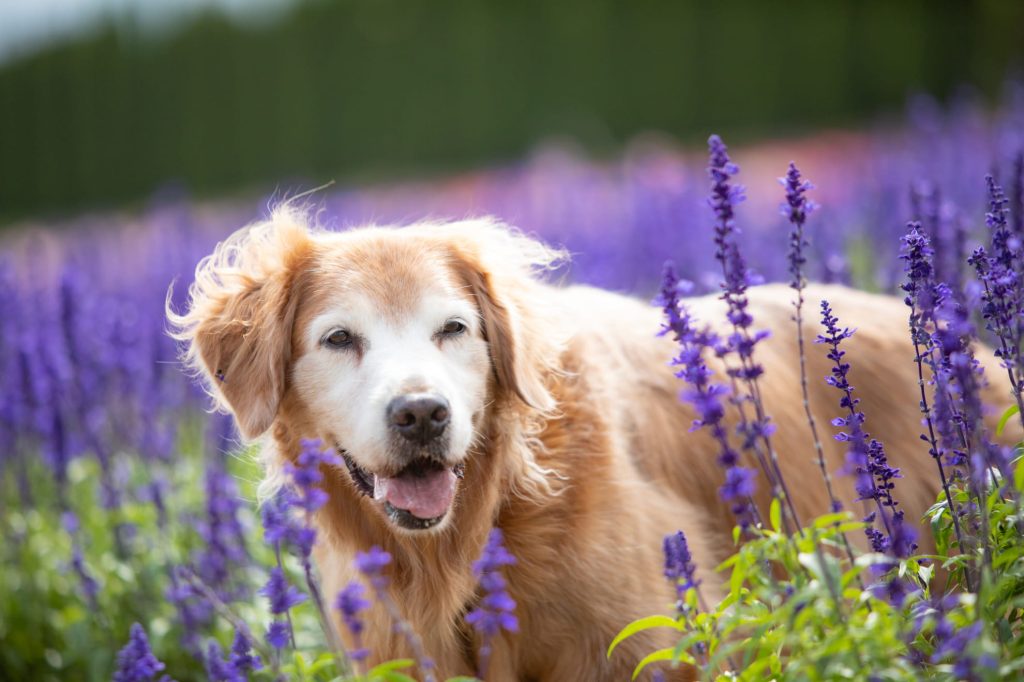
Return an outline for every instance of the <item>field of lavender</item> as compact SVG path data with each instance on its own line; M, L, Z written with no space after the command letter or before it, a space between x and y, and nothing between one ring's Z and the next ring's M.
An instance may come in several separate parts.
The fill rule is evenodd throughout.
M1024 87L1013 85L994 113L965 95L944 107L923 97L911 100L905 120L868 131L831 133L731 150L712 137L710 164L702 151L679 151L662 140L640 139L616 162L593 162L562 146L547 146L520 164L457 177L382 187L324 190L307 198L331 227L489 213L574 253L564 278L657 298L681 353L674 361L707 430L720 441L729 483L721 496L737 512L739 548L729 563L730 595L719 605L703 602L683 536L666 537L666 577L678 586L679 603L625 628L617 641L649 626L678 629L679 645L638 662L638 673L658 678L657 667L687 661L706 679L1018 679L1024 672L1024 546L1020 505L1024 473L1016 451L995 446L982 424L970 343L978 337L998 349L1016 387L1024 329ZM337 595L321 595L309 557L315 534L302 515L322 504L319 464L332 456L312 442L293 471L293 492L257 506L259 468L224 416L207 414L207 398L182 372L166 329L165 302L180 310L195 263L217 243L287 191L262 201L194 203L168 189L138 213L84 216L58 224L15 226L0 241L0 529L0 680L294 679L431 679L424 659L365 669L366 651L332 654L335 634L323 616L334 608L357 635L360 612L374 600L386 604L400 624L402 607L387 598L387 555L373 551L358 560L366 580ZM806 279L843 282L907 296L908 323L925 381L923 407L921 456L936 458L949 480L930 514L940 556L921 557L897 507L899 474L887 466L882 446L867 438L846 375L857 359L843 357L842 342L850 334L832 312L809 300L800 314L809 352L828 352L835 361L836 421L851 449L847 474L878 510L864 521L840 509L800 529L787 512L783 480L760 481L780 493L770 509L757 510L747 499L755 477L738 438L720 425L724 402L754 400L757 378L757 321L731 315L737 333L717 340L687 314L680 292L721 290L731 307L742 312L746 287L759 281L787 281L798 292ZM492 597L470 619L487 637L515 631L514 607L503 590L500 568L512 560L496 534L475 568ZM744 389L726 399L700 358L706 346L727 357ZM856 557L844 537L864 531L876 551ZM769 431L757 421L739 425L750 435ZM480 651L481 679L486 677L486 651Z

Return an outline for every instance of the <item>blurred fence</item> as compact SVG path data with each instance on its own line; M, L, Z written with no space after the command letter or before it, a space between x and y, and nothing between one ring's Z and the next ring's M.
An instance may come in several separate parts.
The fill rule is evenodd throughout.
M167 180L179 180L202 195L282 181L364 177L464 166L519 156L540 138L570 134L598 152L615 149L640 130L662 130L692 141L715 129L732 139L857 120L870 111L899 109L907 90L924 89L944 96L958 84L972 83L991 96L1024 50L1024 2L817 2L672 2L596 0L473 2L462 0L319 0L300 3L279 22L263 27L243 27L209 13L170 35L153 37L123 19L94 35L0 67L0 222L20 215L58 212L139 198Z

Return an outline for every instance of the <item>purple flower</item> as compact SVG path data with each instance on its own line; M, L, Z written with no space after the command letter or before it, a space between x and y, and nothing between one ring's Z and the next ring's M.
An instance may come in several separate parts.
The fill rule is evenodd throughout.
M353 565L368 579L375 592L377 602L385 607L392 619L395 631L401 633L412 650L426 682L432 682L435 678L433 672L435 665L423 648L422 641L410 625L403 619L398 607L388 592L388 578L383 571L392 561L392 555L375 545L366 552L357 552Z
M753 319L749 311L748 287L760 281L748 269L736 239L739 232L735 225L734 209L743 199L743 188L730 182L740 169L729 159L726 147L717 135L712 135L709 141L709 174L712 180L710 203L715 218L714 231L715 257L722 269L721 297L727 307L726 316L732 327L732 332L716 350L720 358L734 352L739 366L729 366L726 371L734 383L732 402L736 405L739 415L737 432L743 438L742 448L753 454L770 484L774 496L784 501L787 524L790 519L800 526L792 496L788 493L770 438L774 430L763 403L758 381L764 372L763 366L755 361L754 352L758 344L770 336L768 330L752 331ZM726 490L742 490L738 476ZM743 382L746 390L743 394L734 386L737 381ZM746 415L745 402L753 409L753 415Z
M1013 233L1018 240L1024 240L1024 149L1020 149L1014 157L1011 180L1010 215Z
M518 632L518 621L514 613L516 604L507 591L507 585L501 571L502 567L516 564L516 558L504 547L502 532L497 528L492 528L481 556L473 565L473 570L484 593L479 604L466 615L466 620L482 637L480 652L479 675L480 679L485 679L492 641L503 630L510 632Z
M335 606L341 613L343 621L351 634L355 643L355 649L347 653L350 659L357 661L363 661L369 656L369 650L361 646L361 636L364 629L364 625L359 614L370 606L369 600L365 598L365 586L361 583L353 581L338 593Z
M384 573L385 567L391 563L392 558L390 554L374 544L368 552L357 552L354 562L355 567L368 579L375 588L379 590L386 586L388 581Z
M755 488L755 474L754 470L738 466L733 466L726 470L726 480L724 484L720 489L720 496L725 501L731 501L748 499L753 495Z
M264 539L271 546L278 549L291 538L295 526L289 512L292 505L293 494L289 488L283 488L273 497L264 502L261 507L261 519L264 530Z
M788 219L792 226L789 238L789 248L787 256L791 278L790 285L793 289L802 290L805 284L803 268L807 261L804 250L808 245L804 235L803 229L807 216L816 209L817 205L804 196L807 191L815 187L809 182L803 179L795 164L790 162L786 177L778 179L786 190L786 200L780 208L783 215Z
M731 178L739 172L739 167L729 159L726 146L716 134L709 137L709 152L710 158L708 172L713 181L709 203L716 218L714 229L715 256L721 266L724 280L721 285L724 299L728 306L727 317L734 329L734 337L730 339L730 347L736 351L741 361L741 368L735 371L740 378L753 380L764 370L751 362L755 344L762 338L750 337L748 330L753 321L747 310L749 303L745 294L752 279L736 241L738 230L735 225L734 208L744 199L742 186L731 184Z
M363 630L363 624L359 617L359 613L369 607L370 603L365 597L365 587L361 582L352 581L338 593L335 604L336 608L341 612L346 625L353 634L360 634Z
M165 665L157 659L151 650L145 631L139 623L134 623L130 629L130 637L128 642L120 651L117 656L117 667L113 677L113 682L148 682L154 679L159 672L165 669Z
M986 224L990 227L991 241L991 252L979 246L969 259L984 290L982 297L982 315L986 322L986 328L994 334L999 345L996 352L1008 374L1019 407L1021 403L1020 393L1021 345L1024 328L1018 321L1024 312L1024 287L1020 283L1022 243L1019 237L1011 232L1007 220L1007 200L1002 189L991 176L986 176L990 201L990 209L986 216Z
M215 640L211 640L208 644L205 659L205 666L208 679L212 682L244 682L244 678L239 677L222 657L222 651L219 645Z
M269 601L271 613L277 615L283 614L293 607L305 601L305 595L288 583L281 568L273 567L270 573L270 577L266 585L259 590L259 594L266 597Z
M970 346L973 331L967 306L950 299L935 312L940 323L935 332L936 342L942 356L941 368L936 377L936 406L940 435L949 454L949 465L970 468L970 482L977 493L985 490L987 469L994 469L1002 474L1005 480L1011 480L1010 454L1008 450L991 442L987 436L983 421L984 410L979 392L984 380L982 367L973 356ZM1014 491L1008 487L1007 492L1012 496ZM981 467L971 466L975 460Z
M818 336L815 342L829 346L827 356L834 364L826 381L840 392L840 406L847 414L832 421L833 425L847 427L850 432L842 431L836 434L836 440L848 443L846 472L855 476L855 488L860 500L874 500L877 510L863 519L868 525L865 532L874 551L891 553L898 558L906 558L916 549L914 530L903 523L903 512L896 510L897 503L891 493L895 486L893 479L900 477L899 469L889 466L882 442L871 438L863 429L865 415L856 408L860 401L852 395L854 390L848 379L850 366L844 359L846 352L840 348L842 342L855 333L848 328L840 328L838 318L834 315L828 302L823 300L821 304L822 318L825 333ZM885 534L870 525L878 518L885 528Z
M484 590L484 594L479 606L468 613L466 619L475 629L486 637L494 637L503 629L510 632L518 631L518 623L514 613L515 603L507 592L507 585L500 571L503 566L516 564L515 557L509 553L502 543L502 532L496 528L491 531L480 559L473 564L473 570Z
M677 595L680 599L689 588L698 586L699 582L695 577L696 568L689 550L686 538L682 531L677 531L676 533L667 535L663 542L663 548L665 559L665 577L671 581L676 588Z
M191 582L189 569L179 566L170 570L170 579L171 583L165 594L167 600L175 606L182 628L182 643L186 649L198 658L202 656L200 640L200 632L203 628L211 623L214 615L212 606L207 599Z
M231 649L229 664L232 671L239 679L244 681L247 677L248 673L262 669L262 662L259 656L251 653L251 643L245 633L237 629Z
M888 602L889 604L898 609L902 607L908 596L918 591L912 583L898 576L894 575L874 584L868 588L871 594L877 599Z
M708 140L709 158L708 174L712 180L712 193L707 202L716 216L716 245L719 238L724 239L731 236L735 228L735 219L734 212L735 206L744 200L744 188L740 185L732 185L731 178L739 173L739 167L729 159L727 147L718 135L711 135Z
M676 376L685 380L689 387L680 397L693 405L697 414L690 430L707 427L719 446L718 462L726 470L726 484L719 490L723 501L731 502L731 509L742 527L753 523L756 510L748 496L753 493L754 479L750 472L739 465L740 455L732 446L724 423L725 407L721 399L729 394L728 386L711 382L713 374L703 358L703 351L721 346L718 337L706 327L700 329L681 297L690 290L689 284L676 276L673 265L669 262L665 266L661 290L654 303L662 307L665 318L660 335L671 333L679 348L678 355L670 361L677 369Z
M301 444L301 450L295 465L289 463L285 465L285 470L290 476L298 492L295 504L309 513L316 511L326 503L328 496L320 486L323 480L322 466L331 465L341 465L341 459L329 449L324 449L321 440L302 439Z
M205 543L194 558L197 574L207 586L214 590L226 601L232 601L245 591L231 586L232 569L248 565L248 555L244 542L245 532L238 518L242 503L232 478L219 463L211 463L206 470L206 513L198 522L198 532Z
M967 647L981 635L983 626L981 622L977 621L965 627L957 627L944 617L935 626L934 634L936 641L936 647L931 659L932 663L937 663L948 657L953 656L966 664L960 671L969 673L973 666L973 659L966 652ZM958 680L963 678L958 676Z
M284 621L273 621L269 626L266 635L266 641L273 647L278 650L282 649L288 644L290 637L290 628L288 622Z

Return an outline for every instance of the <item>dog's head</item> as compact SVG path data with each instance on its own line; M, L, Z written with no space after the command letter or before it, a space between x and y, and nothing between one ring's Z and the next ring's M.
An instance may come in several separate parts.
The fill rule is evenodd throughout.
M186 359L204 377L214 399L233 414L244 438L259 439L280 419L291 421L282 432L325 441L343 454L350 492L373 499L372 507L398 528L413 531L443 527L456 497L467 458L490 410L549 412L554 404L545 384L556 348L530 308L539 306L533 272L550 266L561 255L490 220L412 226L400 229L365 228L338 234L310 229L301 213L282 207L268 221L238 231L198 265L187 312L180 316L168 311L178 338L187 344Z

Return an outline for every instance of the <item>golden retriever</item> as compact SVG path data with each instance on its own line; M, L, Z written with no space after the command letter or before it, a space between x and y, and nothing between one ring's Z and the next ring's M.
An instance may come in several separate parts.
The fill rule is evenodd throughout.
M187 361L202 373L214 397L233 414L245 439L261 439L270 482L280 477L281 464L297 455L301 438L320 438L343 454L346 466L325 471L330 501L316 515L321 535L314 553L327 595L354 579L353 554L377 544L392 554L390 590L404 617L418 631L440 677L474 673L479 639L463 618L480 597L471 567L492 527L499 527L518 562L505 570L521 629L496 641L487 676L491 681L625 680L641 657L672 640L656 632L628 639L608 661L604 652L616 633L633 618L672 610L673 590L663 576L662 537L680 528L686 534L708 598L720 597L722 577L712 569L732 552L732 517L716 492L723 479L709 435L689 432L694 413L679 400L680 382L666 364L676 351L671 340L657 337L661 312L644 302L584 286L555 287L540 276L564 255L489 219L332 233L312 228L302 213L286 207L229 238L198 266L187 312L171 317L187 347ZM871 434L884 442L892 462L904 471L895 491L910 519L918 519L939 492L935 466L919 438L918 382L907 327L908 311L900 300L833 286L811 286L806 311L810 398L833 473L842 468L843 447L828 437L830 419L839 413L837 392L822 380L830 372L824 349L809 342L817 332L817 303L826 297L843 323L859 330L846 344L852 377ZM749 291L754 322L774 335L756 351L767 372L761 382L764 401L778 429L773 441L800 516L805 520L829 510L802 405L791 289L776 284ZM410 654L383 608L374 607L363 639L377 661ZM714 324L724 319L721 301L711 296L689 302L697 317ZM997 373L991 371L988 400L1005 406L1010 394ZM857 510L851 481L836 478L846 509Z

